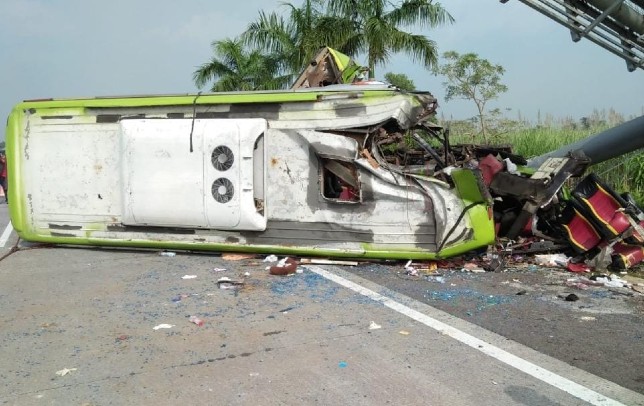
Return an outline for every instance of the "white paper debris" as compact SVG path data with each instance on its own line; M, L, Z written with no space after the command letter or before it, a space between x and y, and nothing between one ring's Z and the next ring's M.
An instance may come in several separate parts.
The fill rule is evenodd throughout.
M269 255L262 261L265 262L274 262L278 261L278 257L275 255Z
M66 375L72 372L77 370L77 368L65 368L56 372L56 375L61 376L61 377Z
M382 326L376 323L374 322L376 321L371 321L369 326L369 330L373 330L382 328Z
M182 279L193 279L197 278L197 275L185 275L180 278Z
M168 324L160 324L154 327L153 326L153 330L165 329L169 329L173 327L174 327L174 325Z
M571 259L565 255L561 254L536 254L535 257L535 261L538 265L555 267L560 266L565 267Z

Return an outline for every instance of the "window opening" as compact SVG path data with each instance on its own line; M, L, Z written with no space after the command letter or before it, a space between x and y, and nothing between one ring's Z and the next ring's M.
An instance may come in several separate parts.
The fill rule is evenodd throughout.
M358 176L358 172L354 164L324 158L321 159L322 167L322 180L321 184L322 194L325 198L333 201L355 203L360 202L360 186Z

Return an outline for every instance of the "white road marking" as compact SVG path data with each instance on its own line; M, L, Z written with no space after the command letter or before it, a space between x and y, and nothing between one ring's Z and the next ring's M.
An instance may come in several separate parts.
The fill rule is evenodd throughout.
M501 349L453 327L382 295L319 267L310 265L304 265L307 269L323 277L375 301L380 302L385 306L417 321L477 350L550 385L566 392L593 405L603 406L612 405L624 405L619 402L583 386Z
M3 248L6 244L10 236L13 231L12 223L10 222L9 222L4 231L0 237L0 248Z

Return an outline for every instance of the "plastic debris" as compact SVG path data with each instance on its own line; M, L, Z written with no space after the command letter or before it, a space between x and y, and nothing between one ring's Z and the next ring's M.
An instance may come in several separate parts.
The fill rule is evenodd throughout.
M398 334L405 335L410 335L410 332L403 330L402 330L398 332L400 333Z
M521 175L519 174L517 165L512 162L509 158L505 158L504 161L506 165L506 168L507 172L508 172L515 175Z
M218 268L216 267L211 270L214 272L224 272L228 270L225 268Z
M197 278L197 275L185 275L180 278L182 279L193 279Z
M583 321L595 321L596 319L595 317L591 316L584 316L580 318Z
M376 321L371 321L369 326L369 330L381 329L382 327L382 326L376 323L374 322Z
M245 272L244 275L246 277L250 276L250 272Z
M153 330L165 329L169 329L173 327L174 327L174 325L168 324L160 324L154 327L153 326Z
M57 371L56 370L56 375L61 376L61 377L71 373L72 372L77 370L77 368L64 368L64 369Z
M346 368L348 365L349 364L345 361L340 361L338 364L339 367L342 368Z
M569 301L571 302L579 300L579 297L575 294L570 294L565 297L565 301Z
M177 253L168 251L162 251L164 252L160 252L160 256L169 257L175 257Z
M278 261L278 257L275 255L271 255L273 254L269 255L262 261L265 262L276 262Z
M205 322L201 319L196 316L190 316L189 318L189 322L196 324L198 326L203 326Z
M597 277L595 281L603 284L604 286L609 287L628 287L628 282L627 282L615 275L611 275L613 276Z

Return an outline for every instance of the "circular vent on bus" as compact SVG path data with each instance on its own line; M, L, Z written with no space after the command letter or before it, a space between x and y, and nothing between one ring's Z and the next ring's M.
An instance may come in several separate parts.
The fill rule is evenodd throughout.
M234 187L231 181L225 178L218 178L213 182L211 190L213 196L217 202L222 203L227 203L233 198L234 194Z
M216 170L225 171L231 168L234 162L234 155L230 148L224 145L220 145L213 150L211 157L211 161Z

